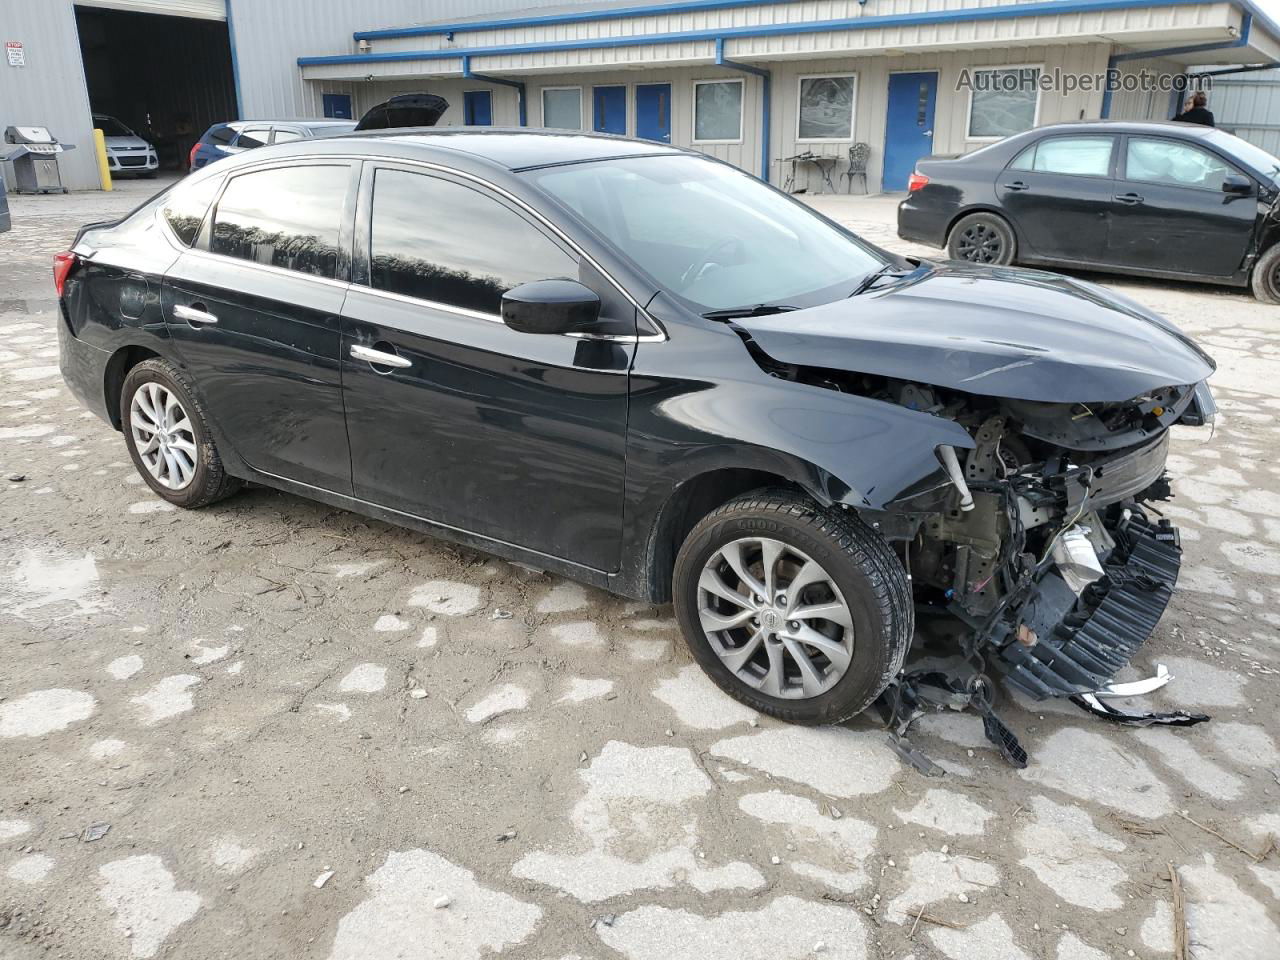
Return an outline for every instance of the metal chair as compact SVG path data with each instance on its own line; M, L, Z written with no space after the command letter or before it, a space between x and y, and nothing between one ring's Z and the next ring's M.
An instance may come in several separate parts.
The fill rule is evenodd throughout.
M851 145L849 150L848 169L840 175L847 180L846 192L851 193L853 177L860 177L862 181L862 193L867 194L867 165L870 151L868 143L859 142Z

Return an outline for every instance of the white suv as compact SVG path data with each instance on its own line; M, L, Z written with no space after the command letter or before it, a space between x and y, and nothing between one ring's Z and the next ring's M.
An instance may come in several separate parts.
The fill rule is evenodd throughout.
M93 115L94 128L103 130L110 172L113 176L124 174L135 174L146 177L154 176L159 167L158 157L154 146L137 135L120 121L107 115Z

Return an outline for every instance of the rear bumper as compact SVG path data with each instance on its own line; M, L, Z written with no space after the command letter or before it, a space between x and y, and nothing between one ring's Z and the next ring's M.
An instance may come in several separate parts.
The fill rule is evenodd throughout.
M940 247L945 245L945 231L947 219L941 212L921 202L921 195L924 191L909 194L898 205L898 236L903 239Z
M110 357L110 353L86 343L71 333L64 315L60 315L57 325L58 329L60 371L68 388L80 403L107 422L111 422L107 408L104 388L106 369ZM60 314L66 306L60 302Z
M1169 603L1180 570L1181 552L1176 529L1165 521L1153 525L1137 511L1115 531L1117 548L1104 566L1105 577L1086 588L1079 600L1056 571L1046 574L1019 608L1016 619L1030 629L1031 644L1012 637L999 651L999 662L1010 684L1035 699L1076 695L1099 690L1125 665L1149 637Z

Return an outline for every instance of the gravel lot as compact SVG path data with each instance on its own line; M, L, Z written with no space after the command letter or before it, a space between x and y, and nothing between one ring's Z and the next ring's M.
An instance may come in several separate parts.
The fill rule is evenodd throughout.
M1105 281L1178 321L1218 358L1216 430L1177 430L1171 467L1180 476L1169 512L1184 529L1183 587L1130 676L1167 664L1177 679L1150 702L1210 712L1213 722L1186 730L1113 728L1064 704L1009 704L1005 715L1033 756L1024 772L1004 766L970 715L930 717L914 740L951 772L931 781L899 763L870 719L818 731L785 726L726 699L690 663L668 608L649 608L294 497L258 489L193 514L169 509L135 477L120 436L75 404L58 376L50 261L81 222L118 215L158 187L144 180L105 194L11 199L16 229L0 238L0 957L93 958L546 958L785 960L804 957L1094 960L1172 955L1172 863L1180 872L1194 958L1280 958L1280 854L1254 858L1280 824L1279 626L1280 622L1280 308L1260 306L1244 293L1175 284ZM816 198L826 211L894 250L892 199Z

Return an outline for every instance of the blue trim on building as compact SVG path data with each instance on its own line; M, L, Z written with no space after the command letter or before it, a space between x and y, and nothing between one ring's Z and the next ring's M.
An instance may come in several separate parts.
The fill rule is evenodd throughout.
M236 119L242 119L244 115L244 104L241 87L241 83L236 40L232 10L232 0L225 0L225 9L234 86L236 101Z
M770 179L771 99L772 76L770 70L730 60L724 56L724 39L716 39L715 62L718 66L762 77L761 160L760 178L767 183Z
M968 22L1004 20L1028 16L1105 12L1111 10L1135 9L1205 4L1207 0L1041 0L1037 2L996 7L969 8L920 14L900 14L793 23L780 23L654 34L421 51L304 57L297 60L299 66L306 66L455 59L464 56L492 56L630 47L666 43L726 40L911 26L924 26L957 21ZM1279 39L1280 30L1247 0L1232 0L1250 19L1255 15ZM484 28L481 23L470 25L472 30Z
M517 90L518 100L519 124L522 128L527 126L526 86L524 82L472 72L470 68L470 56L462 56L462 72L464 78L478 80L483 82L513 87Z
M391 39L418 36L444 35L482 30L544 26L570 23L604 21L655 15L676 15L681 13L771 5L775 5L785 0L686 0L682 3L666 4L650 4L619 8L599 9L480 21L466 21L447 24L430 24L412 27L359 31L353 34L355 40Z
M1107 72L1108 85L1104 91L1100 112L1100 119L1109 119L1113 93L1110 82L1119 62L1149 59L1238 48L1247 45L1251 34L1253 15L1247 11L1243 16L1240 36L1233 41L1145 51L1137 51L1120 54L1114 54L1108 59Z

